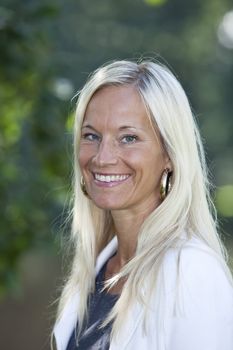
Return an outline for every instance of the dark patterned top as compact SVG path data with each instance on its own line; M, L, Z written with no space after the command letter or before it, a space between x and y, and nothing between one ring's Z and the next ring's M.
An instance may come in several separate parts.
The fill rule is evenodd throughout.
M104 276L107 264L107 262L103 267L99 273L96 278L95 292L91 294L89 298L88 319L85 324L81 332L77 346L76 333L76 328L73 332L70 339L66 350L108 350L110 345L110 335L112 326L110 322L105 328L100 328L100 326L113 307L116 302L118 298L118 295L109 294L105 291L102 291L104 280ZM78 330L78 323L77 328Z

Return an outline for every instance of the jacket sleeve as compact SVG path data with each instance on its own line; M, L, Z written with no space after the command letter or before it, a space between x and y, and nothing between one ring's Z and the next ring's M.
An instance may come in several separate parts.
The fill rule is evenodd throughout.
M167 338L167 350L233 350L233 289L230 281L227 276L222 265L214 255L197 249L189 248L181 252L178 279L178 287L176 296L176 300L178 305L177 309L170 317Z

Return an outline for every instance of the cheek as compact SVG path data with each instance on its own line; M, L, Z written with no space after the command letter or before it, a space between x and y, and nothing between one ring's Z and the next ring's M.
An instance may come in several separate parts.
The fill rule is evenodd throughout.
M80 158L80 154L78 154L77 161L78 164L80 169L82 170L83 168L84 163L81 157Z
M93 153L89 147L80 146L80 147L79 151L77 155L78 159L78 164L79 162L80 168L81 168L85 167L93 156Z
M164 168L165 161L162 152L158 151L158 152L153 151L153 149L149 148L145 148L147 149L139 150L132 150L134 151L130 152L125 153L125 158L128 159L128 163L132 165L132 167L139 168L143 170L144 171L162 171Z
M86 154L83 152L79 152L78 157L77 161L78 160L79 167L82 173L83 173L85 169L87 166L88 162Z
M145 185L145 187L147 183L148 185L149 186L153 185L157 188L160 184L162 174L165 167L165 162L163 156L159 153L151 153L149 151L147 155L145 155L144 159L141 164L142 164L142 170L145 181L146 181Z

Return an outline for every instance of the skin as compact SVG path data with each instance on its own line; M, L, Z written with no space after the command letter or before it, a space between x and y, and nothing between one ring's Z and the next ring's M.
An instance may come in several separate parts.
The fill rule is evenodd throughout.
M162 174L165 168L171 169L170 161L162 146L158 131L153 128L140 95L133 86L122 86L118 87L110 86L101 89L94 94L87 107L82 127L81 139L79 153L79 163L85 182L88 194L97 207L110 210L114 224L114 231L118 238L118 250L116 255L108 261L105 278L109 278L120 270L134 254L136 247L138 233L141 225L145 219L161 202L159 191ZM95 174L104 175L123 175L127 178L111 182L99 181L95 178ZM119 293L122 288L124 281L120 281L110 293Z

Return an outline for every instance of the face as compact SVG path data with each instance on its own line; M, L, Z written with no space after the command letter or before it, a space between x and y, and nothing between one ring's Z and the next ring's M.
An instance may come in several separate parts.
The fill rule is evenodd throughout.
M81 138L79 152L79 162L89 196L98 207L111 210L120 210L145 211L149 208L153 209L160 204L159 190L161 177L164 169L170 166L169 160L163 149L160 140L159 135L152 126L140 96L133 86L124 86L118 87L111 86L103 88L94 94L87 107L81 131Z

